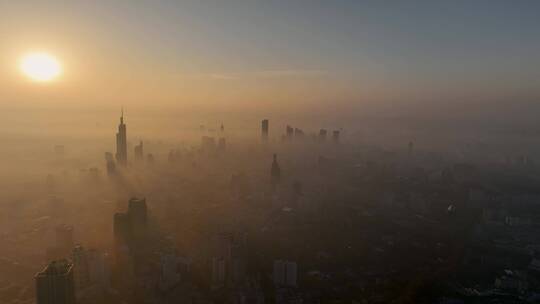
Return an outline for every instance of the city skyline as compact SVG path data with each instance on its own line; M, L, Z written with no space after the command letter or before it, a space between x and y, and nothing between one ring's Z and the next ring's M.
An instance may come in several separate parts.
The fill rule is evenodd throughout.
M254 0L70 1L54 0L0 1L0 190L0 304L259 304L394 303L399 304L540 303L540 1L526 0L425 1L323 0Z

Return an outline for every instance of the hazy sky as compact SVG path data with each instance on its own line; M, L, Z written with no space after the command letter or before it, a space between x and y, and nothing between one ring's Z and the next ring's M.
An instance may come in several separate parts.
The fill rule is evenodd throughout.
M91 107L109 105L196 108L250 109L325 108L437 109L441 106L453 110L493 108L518 102L528 104L539 100L540 92L540 1L479 1L362 1L358 0L310 1L201 0L173 1L0 1L0 103L9 106L29 105L34 106L58 105ZM48 84L36 84L23 77L18 69L20 56L32 50L44 50L59 57L65 71L59 80ZM449 104L461 105L453 109Z

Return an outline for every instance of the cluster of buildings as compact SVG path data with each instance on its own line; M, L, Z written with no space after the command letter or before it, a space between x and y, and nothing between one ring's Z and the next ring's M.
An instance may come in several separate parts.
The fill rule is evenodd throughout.
M35 275L36 304L64 304L87 303L102 299L111 291L111 262L108 254L95 249L87 249L80 245L75 245L65 257L51 260L42 271Z
M282 141L301 140L305 138L305 134L302 129L293 127L286 124L285 133L282 137ZM261 121L261 140L266 143L269 139L269 119L265 119ZM320 129L318 135L312 135L313 139L324 143L327 139L327 135L328 131L327 129ZM333 130L332 133L332 141L338 144L340 137L340 130Z
M183 255L151 227L146 199L130 198L126 211L113 214L113 256L74 244L71 227L58 226L56 246L50 248L51 263L35 277L38 303L70 303L117 292L120 299L146 301L150 303L173 303L178 300L205 303L263 304L267 303L292 304L351 301L361 303L413 302L465 303L469 300L483 302L495 301L533 302L539 298L540 278L540 193L534 188L536 182L515 184L506 174L526 176L532 173L520 163L518 170L450 161L416 150L414 141L406 142L398 153L358 147L348 150L339 145L321 145L330 137L333 143L340 142L340 130L321 129L310 142L302 129L286 125L283 142L298 140L298 145L276 143L278 153L268 153L271 146L269 119L261 122L261 146L247 162L264 169L233 172L222 182L231 194L217 192L222 203L206 206L204 201L193 207L197 216L221 208L218 221L231 214L238 217L228 219L236 229L216 228L209 218L207 225L193 230L210 239L208 248L200 248L200 255ZM202 136L200 146L189 152L170 150L169 163L187 162L196 157L186 157L190 153L208 162L208 167L192 169L202 177L189 185L200 183L204 192L213 192L214 169L228 158L223 123L217 136ZM126 127L122 115L118 129L116 154L106 153L107 171L112 175L118 167L127 167ZM135 161L145 160L141 141L134 149Z

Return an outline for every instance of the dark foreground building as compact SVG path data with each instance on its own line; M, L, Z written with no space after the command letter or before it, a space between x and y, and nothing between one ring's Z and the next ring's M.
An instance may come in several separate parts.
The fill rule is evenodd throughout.
M72 304L76 303L75 294L75 289L73 271L73 265L66 260L60 260L49 263L44 270L36 274L35 278L36 288L36 304Z
M114 233L116 244L131 246L136 239L141 237L146 230L147 222L147 209L146 200L144 199L131 198L128 205L128 211L125 213L116 213L114 216Z

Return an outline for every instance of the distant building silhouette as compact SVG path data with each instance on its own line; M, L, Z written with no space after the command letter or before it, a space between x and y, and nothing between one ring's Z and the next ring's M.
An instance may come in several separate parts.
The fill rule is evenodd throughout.
M127 141L126 126L124 123L123 111L122 109L122 114L120 118L120 123L118 127L118 131L116 135L116 159L119 165L124 167L127 166Z
M261 123L261 138L263 141L267 141L268 140L269 130L269 120L267 119L263 119Z
M147 164L152 165L155 163L155 159L153 154L151 153L150 152L147 156Z
M286 138L288 139L292 139L292 138L294 134L294 128L288 125L286 127Z
M280 260L276 260L273 264L273 277L274 285L280 287L295 287L297 283L297 264L294 262Z
M215 146L215 139L214 137L204 136L201 139L201 146L204 148L210 147L214 148Z
M332 136L333 141L337 143L338 141L339 143L340 135L340 131L338 130L334 130Z
M131 238L131 229L130 224L129 217L127 213L116 213L114 216L114 228L113 228L115 243L119 246L123 245L127 245Z
M94 249L84 249L81 245L77 245L73 250L72 257L74 273L75 287L77 293L89 287L99 287L106 290L110 285L110 271L106 254L104 254Z
M60 260L49 263L44 270L36 274L35 278L36 290L36 304L76 304L74 276L73 271L73 264L72 264L66 260Z
M221 257L213 257L212 260L212 287L214 288L218 288L222 287L225 283L226 276L226 262L225 258Z
M191 266L191 260L189 259L178 256L174 253L167 254L162 254L160 257L160 274L158 284L159 288L163 291L169 290L179 283L181 280L185 280L185 277L189 274Z
M320 129L319 134L319 140L322 141L326 141L327 135L327 130L325 129Z
M280 167L277 161L277 154L273 154L273 160L271 168L271 183L273 187L277 186L281 178L281 172Z
M245 235L238 235L230 233L220 233L213 239L213 247L211 261L211 268L212 288L216 289L226 286L224 285L234 286L242 283L245 279L245 263L244 259L245 247Z
M116 213L114 216L114 234L115 244L118 246L127 246L129 247L133 245L135 239L145 234L147 223L147 209L146 200L144 199L130 198L128 205L128 209L126 213Z
M87 259L86 252L82 246L78 245L73 249L72 255L72 259L74 266L74 278L76 290L80 290L85 288L90 285L90 274L89 267Z
M147 223L147 210L146 199L141 199L133 198L129 200L128 209L128 213L130 222L131 230L133 236L137 237L143 234L146 229Z
M138 146L137 144L134 149L134 152L135 160L139 161L143 161L144 160L144 156L143 143L141 140Z
M113 154L110 152L105 152L105 158L107 174L109 176L114 176L116 173L116 164L114 160Z
M295 139L299 139L304 137L304 133L303 130L302 130L298 128L294 128L294 135Z
M214 137L204 136L201 139L201 150L203 153L207 153L210 154L215 152L216 150L216 144L215 139Z

